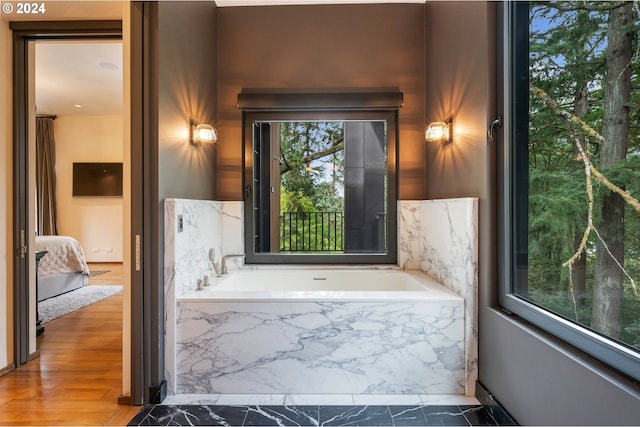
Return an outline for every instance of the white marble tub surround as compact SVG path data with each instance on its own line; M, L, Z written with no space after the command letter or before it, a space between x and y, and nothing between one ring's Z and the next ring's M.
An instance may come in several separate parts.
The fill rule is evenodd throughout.
M478 198L462 198L460 199L449 199L422 201L420 213L420 233L421 269L438 282L462 297L465 301L467 367L466 396L474 396L478 372L477 362L478 316Z
M464 316L465 384L456 394L474 395L477 371L477 198L419 201L398 201L398 266L351 266L347 268L422 270L465 300ZM165 281L166 323L165 354L166 376L169 395L176 393L176 295L181 296L195 288L198 273L194 269L182 268L191 261L189 253L192 243L202 248L204 252L196 257L204 258L210 247L214 247L218 257L223 253L242 253L243 231L243 203L171 199L165 202ZM177 233L177 214L183 214L184 233L191 229L189 236L192 240L184 240L188 234ZM301 268L300 266L245 266L242 268L257 268L261 270ZM230 268L238 267L238 260L231 259ZM336 266L324 266L330 269Z
M243 253L243 222L242 218L243 202L226 202L184 199L164 199L164 238L164 281L165 303L165 376L168 386L168 393L173 394L175 390L175 350L176 298L195 289L198 279L203 279L206 274L212 282L213 274L208 257L209 249L214 248L218 264L223 254L230 253ZM240 259L228 264L230 269L237 268ZM182 231L178 230L180 217L182 221Z
M320 281L317 290L299 291L275 291L271 299L261 291L249 290L240 298L236 293L222 290L219 297L192 293L178 300L177 393L218 393L387 394L465 394L464 331L464 300L419 272L368 271L373 274L407 275L425 285L421 290L409 286L405 291L322 290L328 282ZM215 295L215 288L205 293ZM248 295L252 292L258 296L252 298Z
M459 198L416 201L398 201L398 262L401 267L407 269L420 269L448 288L465 299L465 322L467 370L466 396L474 396L477 377L477 336L478 238L478 198Z

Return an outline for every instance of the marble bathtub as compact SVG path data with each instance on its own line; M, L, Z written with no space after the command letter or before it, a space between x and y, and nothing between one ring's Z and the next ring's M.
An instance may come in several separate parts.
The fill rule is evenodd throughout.
M467 357L465 353L465 303L463 298L439 284L422 272L411 270L285 270L236 271L202 291L187 292L176 299L176 392L187 394L250 393L349 394L465 394Z

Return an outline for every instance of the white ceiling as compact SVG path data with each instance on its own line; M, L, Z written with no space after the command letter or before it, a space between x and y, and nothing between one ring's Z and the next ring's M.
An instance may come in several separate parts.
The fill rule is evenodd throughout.
M36 114L41 115L90 115L121 114L123 101L123 55L121 42L105 41L80 42L74 41L37 41L35 49Z
M36 46L36 101L37 115L77 115L122 114L123 77L122 60L122 44L118 42L109 42L37 41ZM288 5L391 3L424 3L426 0L214 0L219 7ZM78 8L76 2L49 2L52 7L47 18L73 16L72 13L88 13L95 8L102 18L117 18L121 10L120 1L111 1L103 2L83 2L83 8Z

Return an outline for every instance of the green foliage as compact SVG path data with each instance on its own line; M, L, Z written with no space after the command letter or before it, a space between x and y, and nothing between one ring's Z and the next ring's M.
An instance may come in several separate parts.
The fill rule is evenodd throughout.
M291 194L307 197L312 201L315 210L322 210L328 207L336 208L342 205L342 197L344 185L343 167L344 163L344 149L340 150L319 158L314 158L315 155L337 146L344 141L343 122L286 122L281 124L281 165L288 170L281 175L281 188ZM304 161L312 157L313 161Z
M586 222L587 200L584 190L584 177L580 170L568 172L530 169L529 219L529 246L530 268L531 272L537 272L535 280L540 288L556 289L560 284L564 289L567 285L568 271L561 266L574 252L574 236L578 233L582 233Z
M306 195L300 190L290 191L282 187L280 195L281 211L286 212L294 212L298 213L307 212L313 212L315 209L315 205L311 197Z
M529 246L527 298L541 306L587 326L590 326L595 263L596 237L592 235L587 247L586 281L584 285L584 295L578 295L575 288L571 294L569 270L561 265L575 252L576 240L587 227L587 197L583 162L575 160L574 137L564 123L557 117L537 98L530 96L529 103ZM595 130L601 132L604 114L606 48L607 42L607 11L598 11L600 2L540 2L531 7L530 54L530 80L532 84L543 89L566 111L580 114L581 118ZM632 86L629 134L626 159L601 172L612 182L629 192L635 199L640 199L640 137L639 133L640 113L640 62L638 45L640 37L636 36L632 64ZM624 269L636 282L640 282L640 213L628 206L625 211L625 249ZM623 342L640 349L640 298L632 292L631 282L625 278L621 317ZM594 223L599 224L599 205L602 195L611 191L594 180L595 214ZM594 141L582 142L596 168L601 149L600 144ZM638 16L634 16L634 25L640 28Z
M281 223L281 251L310 251L316 252L341 251L343 247L342 215L344 203L343 197L344 189L344 131L342 122L286 122L281 124L281 167L285 172L281 174L280 209L283 216Z

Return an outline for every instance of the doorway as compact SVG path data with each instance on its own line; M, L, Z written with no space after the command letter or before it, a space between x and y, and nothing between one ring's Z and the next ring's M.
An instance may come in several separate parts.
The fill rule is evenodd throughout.
M122 276L124 219L130 212L124 212L122 168L130 168L129 162L124 163L123 58L123 42L115 39L75 39L31 41L29 71L35 107L28 110L36 117L30 117L29 122L36 121L36 163L30 162L29 176L37 179L30 180L29 191L36 196L29 215L36 217L35 250L39 259L36 270L38 303L37 308L40 320L48 320L67 310L57 311L55 300L77 298L65 306L82 306L81 298L93 300L110 288L76 288L71 285L56 289L57 279L91 285L98 279L95 274L109 270L119 270ZM68 273L70 267L76 266L76 262L83 268L87 265L89 275ZM58 262L63 253L77 255L77 259L69 259L68 265L62 265ZM38 337L46 331L46 323L37 328ZM67 243L73 243L75 250L67 253ZM121 280L111 285L124 285Z
M14 103L14 224L13 239L18 249L14 258L14 363L16 367L28 362L31 357L36 354L35 325L36 302L35 293L35 258L33 249L35 238L34 203L31 166L35 148L35 116L34 87L32 78L34 55L34 44L41 40L81 40L98 42L108 40L122 42L122 21L84 21L10 22L10 28L13 32ZM130 204L125 204L128 208L123 209L121 215L126 223L135 214ZM130 368L123 370L123 392L129 392L130 379L126 372ZM120 246L126 248L132 246L126 233L121 233L123 237ZM123 330L126 334L125 342L129 340L131 326L126 320ZM125 254L122 260L126 271L131 272L130 262ZM124 148L124 158L128 159L127 151L131 150L131 144L127 142ZM128 132L123 132L123 140L128 141ZM126 169L132 169L132 164L130 160ZM131 197L130 191L126 190L125 196ZM130 172L125 172L125 176L131 176ZM125 288L127 280L125 276Z
M129 167L122 170L125 178L124 193L125 212L131 214L125 219L123 269L124 288L123 351L123 393L119 402L123 404L141 405L149 402L158 403L163 391L163 360L156 349L162 342L162 325L155 321L162 296L154 287L158 278L153 269L158 256L154 238L157 232L157 186L157 129L157 5L153 2L122 2L122 19L108 20L39 21L10 21L8 27L12 31L13 71L13 204L13 309L14 367L27 362L30 355L30 343L35 341L35 298L32 304L28 295L34 292L35 261L29 250L33 243L33 223L29 216L28 178L29 138L35 132L29 127L28 76L28 44L34 40L45 39L122 39L124 34L125 82L124 106L125 110L125 161L129 160ZM83 14L75 8L62 9L67 12L73 10ZM127 22L127 26L123 34L123 22Z

